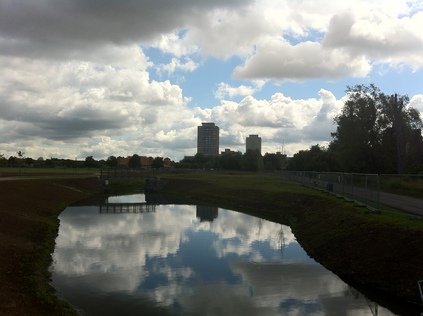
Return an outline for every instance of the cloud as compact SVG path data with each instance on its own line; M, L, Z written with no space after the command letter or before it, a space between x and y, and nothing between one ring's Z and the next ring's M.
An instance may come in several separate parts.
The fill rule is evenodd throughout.
M255 80L254 82L254 86L249 86L241 85L237 87L233 87L230 85L226 83L222 82L218 85L218 88L215 93L215 98L220 99L224 99L227 95L227 97L232 98L238 96L243 96L252 95L257 92L261 90L265 83L265 81L263 80Z
M149 73L142 69L116 67L86 62L49 62L41 60L30 60L23 58L6 58L2 57L3 72L2 83L0 87L0 127L3 142L13 142L17 145L27 139L38 139L42 141L57 141L57 148L61 142L75 143L82 142L86 139L127 139L138 134L139 144L143 138L146 142L150 134L154 136L156 127L174 129L184 127L179 125L193 120L193 114L185 108L187 100L182 94L180 87L172 84L167 80L162 82L149 80ZM100 156L109 153L113 154L111 149L103 151ZM99 147L94 146L91 151L98 151ZM137 149L132 148L131 155Z
M219 209L218 216L212 223L199 220L198 215L199 207L183 205L156 205L154 213L99 214L99 207L80 206L66 209L60 216L60 228L53 257L52 278L56 288L65 296L70 295L74 304L89 313L91 308L85 304L87 293L100 293L100 297L90 296L90 303L96 300L95 312L104 314L98 306L108 311L113 310L112 297L130 307L143 305L152 310L150 306L165 308L171 311L188 311L192 314L201 315L212 311L220 311L224 305L225 314L237 315L254 314L279 315L282 311L294 315L316 312L333 315L343 314L368 315L369 300L350 288L335 275L309 258L297 242L289 227L235 212ZM208 264L199 264L198 255ZM210 266L216 267L211 273Z
M336 130L333 120L342 108L344 99L337 100L331 91L320 89L319 98L301 99L293 99L277 92L268 100L258 100L251 96L246 97L238 103L233 101L222 101L221 106L216 106L211 109L197 109L197 114L202 121L214 121L220 128L220 142L221 148L230 148L245 151L245 138L250 134L259 134L262 139L263 147L263 153L280 151L284 143L291 144L284 148L289 155L296 153L298 148L305 149L316 143L325 144L331 140L330 133Z
M224 121L228 124L238 124L242 126L247 126L259 128L302 128L311 122L312 119L316 116L322 105L322 100L313 99L301 100L295 100L285 96L281 93L277 93L269 100L257 100L251 96L244 98L240 103L228 102L224 102L221 106L217 106L212 109L212 118L219 121Z
M169 75L173 74L176 70L187 72L191 72L195 71L198 67L200 65L189 58L187 58L183 61L180 60L176 58L172 58L170 63L166 64L159 64L158 69L159 73L166 73Z
M358 77L370 83L374 78L384 80L392 71L405 72L411 69L419 79L423 58L421 52L423 48L423 8L420 1L332 1L218 0L107 2L96 0L87 2L76 0L60 1L0 0L0 153L6 156L15 155L18 149L25 151L27 156L71 158L92 155L97 159L106 158L110 155L164 155L176 160L196 152L196 128L203 121L213 121L221 127L221 147L243 151L247 134L261 134L264 151L276 151L285 141L289 153L317 142L329 142L333 116L342 104L342 96L334 97L334 93L322 79L334 82ZM303 96L292 96L283 82L294 83L289 87L302 88L296 82L317 83ZM413 106L423 112L418 96L411 96ZM385 70L375 77L374 68ZM194 107L203 103L204 108Z
M279 39L270 39L257 46L257 51L251 58L247 59L243 66L238 66L234 71L234 78L251 79L274 79L280 81L303 81L307 79L320 78L337 79L351 76L356 77L365 77L372 68L364 57L352 58L341 50L325 50L320 43L312 42L305 42L294 46L283 40Z
M332 49L343 49L352 56L365 56L377 63L382 63L405 64L415 69L420 69L423 65L423 58L421 52L423 48L423 35L418 30L423 27L423 13L420 12L411 17L405 17L400 19L378 12L374 12L365 17L357 17L349 12L345 12L336 15L331 19L328 31L322 44L324 47Z
M235 68L234 73L235 78L246 79L273 79L281 81L300 81L316 78L327 78L331 80L350 77L366 77L372 69L372 65L386 63L396 65L404 65L416 70L423 66L423 58L421 52L423 48L423 35L419 31L423 26L423 13L419 12L411 16L398 17L399 12L406 11L388 6L383 12L380 7L370 13L363 13L369 10L359 11L361 4L354 10L343 10L331 16L328 25L312 23L309 17L315 16L312 11L313 6L308 2L309 7L305 10L303 15L298 15L299 21L303 22L308 21L301 27L297 27L298 21L290 23L290 28L284 27L285 35L267 33L267 38L262 36L255 43L255 51L245 61L243 65ZM325 32L325 37L321 40L312 37L313 29L318 32ZM292 19L296 14L292 12L287 16ZM317 20L321 21L325 14L320 14ZM321 13L321 8L316 8L316 12Z
M412 97L409 103L409 107L410 106L416 109L420 112L421 117L423 120L423 94L419 94Z
M121 46L134 42L148 41L177 29L185 28L187 22L197 19L205 18L208 12L219 9L242 8L242 6L249 5L247 1L201 1L192 0L181 2L169 1L160 3L148 0L132 2L107 2L96 0L87 2L81 1L45 1L35 3L29 0L17 2L10 0L2 0L0 14L0 35L8 46L3 46L2 52L7 52L11 54L38 55L52 55L51 47L69 56L74 52L72 48L97 46L106 43L114 43Z

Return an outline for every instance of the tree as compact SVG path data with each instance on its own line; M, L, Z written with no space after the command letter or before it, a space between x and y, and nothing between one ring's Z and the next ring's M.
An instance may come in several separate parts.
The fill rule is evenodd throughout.
M34 163L34 159L30 157L26 157L24 160L26 165L32 165Z
M289 163L287 169L291 170L312 171L323 171L330 172L341 171L338 161L333 153L324 147L317 145L311 146L309 150L303 150L295 154Z
M96 162L94 158L92 157L94 156L87 156L85 159L85 166L89 168L90 169L95 167L96 166Z
M240 152L236 152L238 153L224 154L219 158L219 161L220 167L226 170L239 170L241 169L241 165L242 155Z
M106 166L110 167L111 168L116 168L118 165L118 159L114 156L109 156L106 161Z
M21 167L22 163L23 161L24 163L25 156L25 152L23 152L19 150L17 153L17 154L19 158L19 163Z
M263 169L263 158L259 152L258 150L254 150L248 149L244 155L243 154L242 165L243 169L247 171L258 171Z
M342 170L347 172L388 173L405 171L405 148L413 129L418 128L422 124L417 110L410 107L405 107L409 100L407 96L395 96L390 97L382 93L374 84L368 86L360 85L347 88L348 99L345 103L341 113L335 119L337 126L336 132L332 134L333 140L328 148L338 157ZM396 170L392 168L397 165Z
M134 155L130 157L128 163L128 167L133 168L139 168L141 165L141 160L139 155L135 154Z
M338 124L336 132L332 133L333 141L330 146L330 149L337 152L343 171L352 172L375 172L377 168L377 153L380 148L379 138L380 124L378 113L381 109L380 91L376 86L372 85L368 86L358 85L354 87L348 87L347 92L348 98L340 115L335 118L335 122Z
M201 168L208 160L208 157L201 153L196 153L194 157L193 162L198 164Z
M46 159L45 162L45 166L49 168L54 168L55 166L52 159Z
M7 164L7 160L2 153L1 155L0 153L0 165L2 166Z
M10 156L8 159L8 165L9 167L13 167L17 166L19 161L18 158L14 156Z
M19 174L21 175L22 170L21 169L22 165L24 161L25 155L25 153L21 151L19 151L17 152L19 159L18 158L19 168Z
M164 162L163 157L155 157L153 160L152 164L152 168L157 169L159 169L163 167L164 166Z
M408 96L403 96L395 94L390 96L391 97L386 96L385 107L385 113L388 123L387 131L392 135L395 142L397 161L397 172L400 174L407 172L407 161L413 162L412 150L406 150L407 146L411 148L416 146L414 139L417 131L422 128L422 123L419 111L409 106L407 106L409 102ZM419 133L421 137L421 132L419 132Z
M267 170L281 170L285 167L286 161L286 155L271 153L266 153L263 158L264 168Z

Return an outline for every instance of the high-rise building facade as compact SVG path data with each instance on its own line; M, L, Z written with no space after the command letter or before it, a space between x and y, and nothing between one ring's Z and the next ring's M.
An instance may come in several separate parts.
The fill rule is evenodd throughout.
M261 137L260 137L257 135L249 135L246 139L246 151L250 149L251 150L258 150L261 156Z
M206 156L218 156L219 152L219 127L212 123L202 123L202 126L198 126L197 145L197 152Z

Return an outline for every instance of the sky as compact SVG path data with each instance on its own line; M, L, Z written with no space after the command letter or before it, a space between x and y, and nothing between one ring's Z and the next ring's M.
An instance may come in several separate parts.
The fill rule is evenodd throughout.
M177 161L196 153L197 127L203 122L214 122L220 129L220 151L227 149L244 152L246 136L257 133L262 139L262 154L282 152L290 156L315 144L325 146L332 140L331 133L337 129L333 119L342 110L348 86L374 84L385 94L409 95L411 106L423 112L423 1L381 0L231 0L159 0L125 0L121 1L89 0L0 0L0 154L7 158L21 152L34 159L51 157L82 160L89 156L99 159L137 154L142 156L167 157Z

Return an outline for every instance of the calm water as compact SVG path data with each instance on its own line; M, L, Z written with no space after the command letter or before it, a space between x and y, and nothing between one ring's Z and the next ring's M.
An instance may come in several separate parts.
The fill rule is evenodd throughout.
M393 315L390 311L369 300L309 257L297 242L289 227L225 209L184 205L167 205L145 206L144 194L119 197L110 197L106 206L68 207L60 216L60 228L53 257L52 282L61 295L85 315L345 315ZM125 205L116 203L133 203Z

